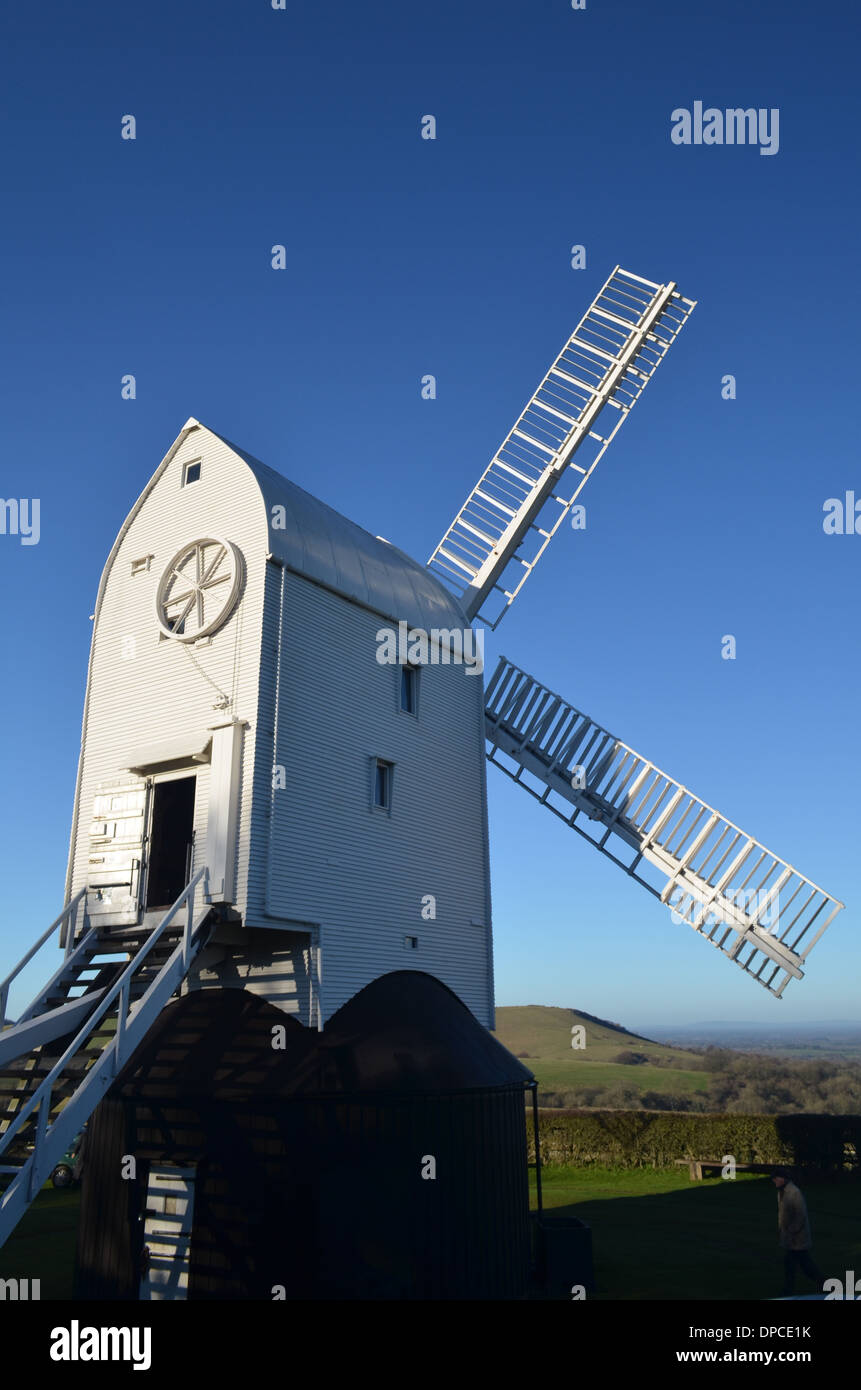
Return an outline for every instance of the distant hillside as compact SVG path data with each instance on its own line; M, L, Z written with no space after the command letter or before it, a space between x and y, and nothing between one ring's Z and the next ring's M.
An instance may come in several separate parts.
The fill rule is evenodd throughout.
M861 1062L861 1025L845 1021L777 1023L773 1019L768 1022L705 1022L695 1025L655 1025L653 1031L668 1044L683 1048L716 1046L798 1058L838 1059Z
M712 1046L697 1050L657 1042L614 1023L577 1010L533 1005L498 1008L496 1037L532 1071L538 1081L541 1103L548 1106L667 1110L709 1110L728 1113L768 1114L800 1112L853 1115L861 1113L861 1066L856 1058L830 1058L819 1052L809 1056L765 1054L761 1046L742 1051ZM585 1047L572 1048L572 1028L580 1026L585 1030Z
M708 1080L700 1057L684 1049L657 1043L621 1026L579 1010L533 1005L497 1008L495 1037L534 1072L542 1092L566 1092L591 1088L599 1090L632 1088L638 1093L651 1090L684 1094L706 1089ZM585 1048L572 1048L572 1028L579 1025L585 1029ZM591 1103L587 1098L578 1103Z

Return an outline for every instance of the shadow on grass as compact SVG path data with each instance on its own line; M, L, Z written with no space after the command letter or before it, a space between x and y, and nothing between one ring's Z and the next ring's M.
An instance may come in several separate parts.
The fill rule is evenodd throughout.
M777 1244L777 1198L770 1179L740 1175L735 1182L715 1178L692 1183L677 1172L553 1169L543 1173L545 1213L575 1216L592 1227L596 1290L590 1300L691 1300L766 1299L779 1296L782 1289L782 1257ZM42 1299L72 1299L76 1228L80 1192L44 1189L0 1253L0 1278L40 1279ZM861 1182L831 1182L812 1179L803 1184L813 1226L814 1257L826 1276L844 1279L847 1268L861 1272ZM800 1275L796 1293L813 1292L811 1284Z
M64 1300L73 1298L73 1285L76 1235L80 1198L79 1190L56 1190L46 1186L38 1196L0 1252L0 1278L39 1279L41 1300Z
M609 1184L599 1192L575 1173L569 1177L550 1174L543 1185L545 1214L577 1217L591 1226L597 1299L676 1300L770 1299L781 1296L783 1279L782 1254L777 1243L777 1195L769 1178L713 1179L693 1183L661 1192L615 1193ZM846 1269L861 1269L861 1185L856 1181L832 1182L812 1180L803 1184L813 1231L813 1254L825 1277L844 1278ZM799 1274L795 1293L815 1293L812 1283Z

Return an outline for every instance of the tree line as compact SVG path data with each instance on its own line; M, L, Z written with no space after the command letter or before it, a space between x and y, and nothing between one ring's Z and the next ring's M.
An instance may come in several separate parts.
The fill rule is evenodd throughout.
M627 1110L636 1109L751 1114L811 1113L840 1115L861 1114L861 1064L831 1059L796 1059L738 1051L712 1046L693 1050L700 1063L692 1062L693 1069L705 1071L708 1080L705 1089L694 1092L648 1088L635 1085L636 1066L647 1061L653 1064L654 1060L634 1051L619 1053L614 1060L632 1066L632 1084L615 1081L605 1086L590 1084L558 1090L540 1090L540 1104L555 1108L587 1107Z

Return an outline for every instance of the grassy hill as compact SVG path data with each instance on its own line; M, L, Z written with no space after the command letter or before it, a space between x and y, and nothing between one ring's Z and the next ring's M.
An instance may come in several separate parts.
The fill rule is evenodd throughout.
M617 1087L682 1095L707 1089L708 1077L698 1056L683 1049L654 1042L613 1023L577 1010L534 1005L497 1008L495 1037L534 1072L542 1093L580 1092L589 1088L609 1089ZM572 1048L572 1028L580 1025L585 1029L585 1048ZM639 1061L616 1061L620 1054L637 1057Z

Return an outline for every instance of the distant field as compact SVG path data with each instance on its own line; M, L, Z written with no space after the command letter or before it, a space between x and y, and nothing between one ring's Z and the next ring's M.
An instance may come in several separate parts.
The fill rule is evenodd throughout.
M542 1090L564 1090L581 1086L630 1086L640 1091L653 1090L668 1093L706 1091L709 1076L702 1071L662 1068L647 1064L635 1066L596 1061L588 1061L577 1064L575 1073L568 1061L522 1059L525 1065L533 1071Z
M741 1024L687 1025L678 1030L656 1029L659 1037L668 1037L670 1045L684 1048L688 1046L715 1046L798 1060L839 1060L861 1063L861 1026L850 1024L797 1024L790 1028L784 1024L755 1027Z
M597 1020L574 1010L541 1006L518 1006L497 1008L497 1038L534 1073L543 1091L566 1091L588 1086L603 1087L627 1086L639 1091L655 1090L668 1094L687 1094L708 1089L708 1074L699 1067L697 1054L659 1043L628 1032L621 1026ZM639 1064L619 1063L613 1060L622 1051L642 1054L649 1060ZM585 1029L585 1048L572 1048L572 1027L581 1026Z

